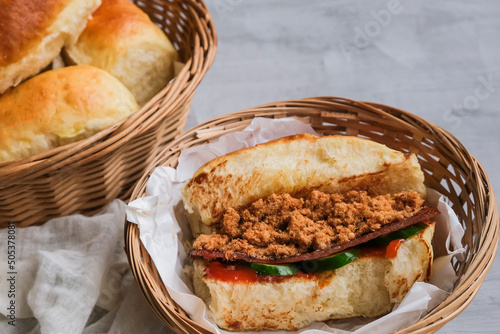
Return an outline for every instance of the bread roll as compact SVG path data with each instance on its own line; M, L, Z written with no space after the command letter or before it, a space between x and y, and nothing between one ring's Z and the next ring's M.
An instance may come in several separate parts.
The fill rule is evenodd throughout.
M4 93L9 87L18 85L21 81L37 73L48 65L60 52L65 43L74 43L80 33L84 28L88 19L93 11L99 6L101 0L0 0L0 94Z
M118 80L104 71L90 66L82 65L66 67L45 72L30 79L0 97L0 162L25 158L62 145L86 138L114 124L139 109L138 105L129 90Z
M219 327L234 331L253 330L276 330L280 329L295 330L304 327L313 322L358 316L371 317L379 316L390 312L396 304L400 303L415 282L428 280L431 269L433 254L431 242L434 231L434 223L424 230L404 241L398 249L396 257L390 258L372 255L363 256L338 269L315 274L313 278L301 277L292 277L276 282L254 283L242 281L232 282L216 280L206 276L207 261L199 259L194 261L193 281L195 293L205 301L212 316Z
M249 148L240 150L214 159L200 168L189 182L183 186L182 191L184 203L194 233L207 231L201 224L212 225L220 220L224 212L230 207L238 209L256 200L274 194L289 193L293 196L301 196L315 189L328 193L344 192L348 190L369 190L379 194L396 193L408 190L415 190L425 199L424 177L415 155L396 151L376 142L356 137L342 136L332 136L318 137L306 134L283 138Z
M177 57L176 51L166 36L149 18L144 12L128 0L103 0L101 5L94 14L76 43L66 47L67 56L76 64L88 64L104 69L116 77L129 88L140 105L144 104L163 88L174 77L174 62Z

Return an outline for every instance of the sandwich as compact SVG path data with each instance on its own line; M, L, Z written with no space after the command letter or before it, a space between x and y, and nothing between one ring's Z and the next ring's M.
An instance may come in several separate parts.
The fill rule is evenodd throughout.
M433 253L431 242L435 223L430 220L440 212L424 205L425 195L424 176L414 154L399 152L367 139L345 136L317 136L302 134L283 138L221 156L202 166L182 188L184 207L195 239L189 256L193 259L192 279L195 293L205 301L213 319L218 326L231 331L294 330L304 327L315 321L354 317L376 317L390 312L405 296L415 282L428 280L431 273Z

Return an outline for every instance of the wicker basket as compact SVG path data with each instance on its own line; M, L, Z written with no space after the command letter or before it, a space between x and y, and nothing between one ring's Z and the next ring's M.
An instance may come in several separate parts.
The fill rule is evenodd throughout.
M124 121L85 140L54 149L24 160L0 163L0 227L4 227L10 221L15 221L20 226L42 223L50 218L79 212L90 214L98 210L115 198L128 199L133 185L137 181L152 158L158 154L168 143L181 134L186 123L193 95L197 86L214 60L216 48L216 34L209 11L202 0L142 0L134 2L159 26L163 29L178 52L180 59L185 65L176 78L143 107Z
M397 333L428 333L436 331L466 308L477 292L494 259L498 238L498 213L495 197L485 171L474 157L448 132L416 116L404 111L379 104L358 102L336 97L321 97L294 101L288 101L269 104L220 117L189 130L165 149L156 159L147 173L140 179L133 192L132 199L144 196L146 183L155 166L163 165L176 167L180 152L184 149L211 141L226 133L240 130L249 125L253 117L281 118L292 117L310 124L321 135L341 134L368 138L404 152L414 152L418 156L426 178L426 185L440 192L448 197L465 230L463 241L466 249L464 262L456 261L453 266L459 278L451 295L442 303L414 325ZM139 239L139 230L136 224L126 223L126 250L134 275L149 303L161 319L177 333L208 333L189 318L186 314L169 296L149 255Z

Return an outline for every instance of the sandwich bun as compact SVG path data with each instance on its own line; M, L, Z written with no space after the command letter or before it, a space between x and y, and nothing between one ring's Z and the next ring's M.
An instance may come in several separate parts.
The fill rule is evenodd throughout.
M231 207L237 210L259 199L275 194L289 193L293 196L303 196L315 190L331 193L341 193L351 190L367 190L374 194L393 194L408 190L415 190L425 199L424 176L415 154L405 154L369 140L356 137L342 136L332 136L318 137L307 133L283 138L249 148L244 149L213 159L197 170L192 179L183 186L182 191L184 204L191 227L195 235L209 232L206 226L211 226L220 221L224 212Z

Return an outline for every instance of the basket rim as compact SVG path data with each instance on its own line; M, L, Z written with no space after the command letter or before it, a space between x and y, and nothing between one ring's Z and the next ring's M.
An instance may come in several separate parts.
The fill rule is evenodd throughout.
M488 177L483 167L476 158L464 148L467 156L477 168L484 183L487 193L486 210L487 232L494 240L493 245L478 247L470 261L471 265L463 275L481 269L477 276L460 279L447 299L413 325L396 332L399 333L426 333L436 331L458 315L470 304L490 269L494 261L498 245L499 231L499 218L496 198ZM402 122L417 122L428 131L439 138L446 138L459 147L463 147L459 140L446 130L406 111L378 103L362 101L356 101L339 97L320 96L295 100L273 102L216 117L195 126L188 130L178 138L165 147L151 162L133 189L130 201L143 196L143 189L152 172L157 166L162 165L161 161L170 154L182 151L182 143L192 137L198 137L201 130L221 124L225 121L238 119L243 120L250 116L259 117L254 115L256 110L264 112L274 109L273 116L280 116L276 109L290 105L294 106L338 102L343 102L368 108L376 114L393 117L400 120L401 115L406 119ZM180 332L187 332L184 326L193 327L199 327L194 321L189 318L178 319L180 306L163 314L164 306L158 305L158 301L150 301L148 293L154 293L149 285L141 283L146 274L140 260L132 254L133 247L144 247L139 237L139 227L125 219L125 250L135 278L153 309L161 317L166 313L175 324L168 324L171 328ZM455 307L454 311L450 314L445 311L451 307ZM463 295L468 296L465 300L455 297ZM151 258L151 266L155 266ZM144 249L148 258L149 253ZM225 133L234 131L230 129ZM196 147L199 143L191 145Z
M146 131L155 120L150 117L157 110L156 103L167 105L165 118L178 111L179 107L192 97L196 88L214 61L217 47L217 34L210 14L204 0L185 0L182 5L192 12L196 21L193 25L196 29L192 33L199 42L203 52L196 52L195 44L191 46L194 52L185 62L179 73L159 92L137 111L111 126L87 138L51 149L23 159L0 162L0 182L5 181L12 182L27 175L33 175L43 174L74 163L80 163L82 159L104 155L118 145L122 145L131 139Z

